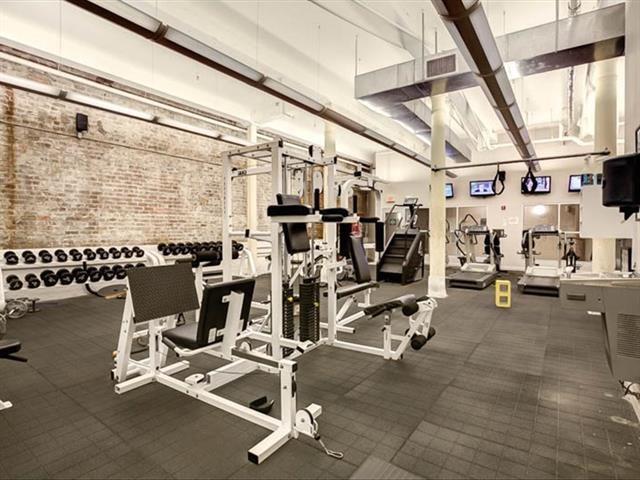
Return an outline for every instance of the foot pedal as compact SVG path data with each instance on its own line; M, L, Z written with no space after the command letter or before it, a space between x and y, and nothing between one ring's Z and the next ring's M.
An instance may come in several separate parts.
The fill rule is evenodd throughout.
M195 385L203 381L206 375L202 374L198 373L199 374L193 374L185 378L185 382L190 385Z
M256 399L249 403L249 407L252 409L264 414L270 413L275 402L274 400L270 400L265 396Z

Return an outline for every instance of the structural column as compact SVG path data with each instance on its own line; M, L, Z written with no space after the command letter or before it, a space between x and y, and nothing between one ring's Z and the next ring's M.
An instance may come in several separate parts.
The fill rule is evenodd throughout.
M612 155L616 155L617 141L617 78L616 59L597 62L595 66L595 132L594 147L597 152L608 148ZM593 238L593 253L592 266L593 272L613 272L615 268L615 248L616 240L611 238ZM602 172L602 164L600 160L593 168L593 174Z
M429 238L429 295L438 298L446 297L446 220L445 197L445 184L446 174L444 170L431 173L429 215L429 227L430 231ZM431 161L434 168L444 168L446 159L445 144L445 130L448 123L448 107L446 95L431 96L432 104L432 125L431 148Z
M257 231L258 227L258 200L257 175L248 175L246 178L246 226L253 232ZM252 144L257 144L257 127L255 124L251 123L248 128L247 133L247 140ZM257 241L251 238L248 242L248 247L252 254L254 259L257 259ZM253 167L257 165L256 160L250 159L247 162L247 168Z
M640 81L640 1L626 1L625 28L625 149L625 153L631 153L636 152L636 131L640 126L640 92L638 88ZM640 271L640 221L636 225L636 234L633 245L633 250L635 270Z
M335 126L333 123L325 121L324 124L324 144L323 148L325 157L331 157L337 154L335 135ZM329 188L334 188L326 183L328 177L326 167L323 172L323 191L327 192ZM330 196L325 194L323 196L324 200L323 204L325 208L329 208L336 207L336 205L328 205Z

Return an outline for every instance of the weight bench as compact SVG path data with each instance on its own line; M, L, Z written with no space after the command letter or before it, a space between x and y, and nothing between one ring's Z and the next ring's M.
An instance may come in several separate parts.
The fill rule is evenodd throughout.
M296 378L297 364L290 360L279 360L265 353L265 346L251 349L236 346L253 335L251 329L246 331L256 279L244 279L204 286L201 305L196 291L195 280L190 263L179 263L172 265L159 266L130 270L127 280L129 294L126 299L114 372L116 394L122 394L151 383L162 384L273 432L248 451L249 461L260 463L292 438L297 438L300 433L317 438L317 418L321 413L321 406L311 404L302 410L296 411ZM272 405L262 398L246 406L211 392L218 388L257 370L278 376L280 385L280 419L263 413ZM232 362L222 367L204 373L194 373L183 380L172 376L191 367L186 359L167 365L167 356L170 349L181 359L203 354ZM149 357L142 360L131 359L131 341L134 337L136 325L146 324L149 337ZM199 309L198 322L176 326L175 317L181 313Z
M0 359L4 359L16 361L21 362L27 362L27 359L16 355L21 349L21 345L20 341L16 340L8 339L0 340ZM4 401L0 400L0 410L8 409L8 408L12 407L12 403L8 401Z

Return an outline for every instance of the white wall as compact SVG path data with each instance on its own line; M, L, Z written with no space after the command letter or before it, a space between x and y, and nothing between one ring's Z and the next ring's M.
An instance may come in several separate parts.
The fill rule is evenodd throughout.
M506 188L503 194L499 196L483 198L469 196L469 180L491 180L495 172L474 173L447 180L454 185L454 198L446 201L446 207L462 207L487 206L487 223L490 228L503 228L508 238L502 239L503 268L509 270L524 270L524 260L517 253L520 249L520 245L523 227L523 205L530 205L568 203L580 203L580 194L567 192L569 175L580 173L580 168L544 171L539 174L552 176L551 194L525 196L520 193L520 178L525 174L520 170L507 172ZM417 195L426 208L429 204L429 185L430 173L425 169L416 173L416 180L395 181L384 186L383 207L390 207L394 201L398 203L406 196Z

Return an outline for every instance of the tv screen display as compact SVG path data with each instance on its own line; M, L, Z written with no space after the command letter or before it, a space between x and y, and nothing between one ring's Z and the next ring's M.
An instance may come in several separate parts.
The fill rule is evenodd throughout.
M453 198L454 196L453 184L451 183L446 183L445 186L445 198L448 199Z
M536 176L537 184L535 192L526 192L522 188L522 193L546 194L551 192L551 177L549 176ZM531 179L527 179L527 187L531 190L532 184ZM525 177L521 177L521 182L524 181Z
M479 181L470 181L470 196L475 197L484 197L491 196L495 195L493 188L493 180L481 180Z
M578 174L576 175L570 175L569 180L568 192L579 192L581 191L582 181L582 175Z

